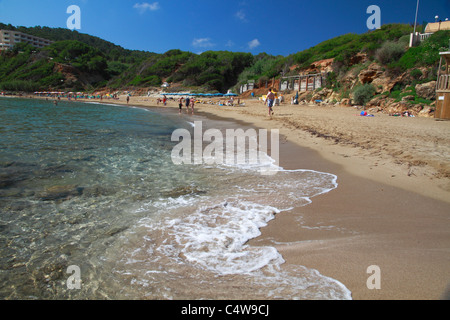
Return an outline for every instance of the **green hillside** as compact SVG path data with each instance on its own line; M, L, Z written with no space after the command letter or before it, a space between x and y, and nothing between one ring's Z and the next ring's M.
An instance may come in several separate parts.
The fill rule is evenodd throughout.
M53 28L37 26L35 27L15 27L11 25L7 25L0 22L0 29L13 30L39 37L54 41L75 40L81 42L97 49L103 53L108 57L108 60L114 61L118 61L122 63L131 64L139 62L153 54L148 52L135 50L129 50L97 37L81 33L75 30L74 31L64 28Z
M196 88L207 91L219 91L223 92L236 84L239 75L247 68L253 64L254 58L252 54L248 53L238 53L223 51L210 51L199 54L195 54L178 50L171 50L163 54L151 57L140 64L125 72L111 81L110 86L115 88L127 86L154 86L161 85L162 81L182 83L183 86Z

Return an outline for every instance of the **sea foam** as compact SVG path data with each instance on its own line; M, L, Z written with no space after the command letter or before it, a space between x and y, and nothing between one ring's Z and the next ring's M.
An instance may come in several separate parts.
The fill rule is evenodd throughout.
M247 277L248 282L258 281L258 286L267 289L267 298L302 299L351 299L351 294L345 286L336 280L323 276L315 270L302 267L292 268L283 267L285 261L280 253L273 246L251 246L247 242L261 235L261 231L278 213L311 203L313 197L329 192L337 187L337 175L310 170L287 170L279 167L276 175L268 177L260 175L258 165L239 165L232 168L228 166L217 166L216 170L226 170L228 186L226 194L209 194L198 196L183 196L155 201L152 205L165 212L169 211L181 213L175 217L161 215L162 219L156 222L152 219L143 219L140 224L146 228L148 234L162 233L162 240L148 239L152 259L158 259L157 254L166 257L175 265L189 265L222 276L238 275ZM273 161L267 156L265 165L274 165ZM315 288L310 293L308 288Z

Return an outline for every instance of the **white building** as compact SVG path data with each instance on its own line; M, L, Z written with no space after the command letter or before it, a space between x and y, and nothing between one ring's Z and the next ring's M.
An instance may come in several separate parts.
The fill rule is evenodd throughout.
M445 30L450 30L450 20L445 20L447 21L441 21L427 24L425 29L423 33L416 32L415 34L413 33L410 34L410 47L414 46L428 38L434 33L438 31Z
M11 49L16 44L22 42L26 42L32 45L37 48L42 48L49 45L53 43L53 41L37 37L20 32L16 31L6 30L0 30L0 51Z

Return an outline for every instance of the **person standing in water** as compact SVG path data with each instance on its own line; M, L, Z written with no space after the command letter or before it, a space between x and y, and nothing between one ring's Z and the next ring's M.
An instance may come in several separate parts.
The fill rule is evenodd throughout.
M194 111L195 99L191 99L191 102L190 103L192 115L194 114Z
M190 102L190 98L188 97L186 97L185 102L187 114L189 112Z
M180 97L179 102L179 113L180 115L182 110L183 100L185 98L181 97Z

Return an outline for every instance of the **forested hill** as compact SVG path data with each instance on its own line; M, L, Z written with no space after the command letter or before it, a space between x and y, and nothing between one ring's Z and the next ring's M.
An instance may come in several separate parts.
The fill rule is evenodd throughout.
M21 91L51 90L90 91L106 88L113 90L124 89L159 87L165 81L189 90L223 92L249 80L261 81L297 74L301 72L316 72L321 70L313 66L318 61L331 60L328 76L328 87L343 97L348 96L348 91L368 81L359 77L368 69L376 70L378 77L382 75L388 78L397 79L401 75L406 75L387 92L405 89L409 85L430 81L436 74L440 51L448 49L449 31L441 31L436 33L417 47L409 48L408 44L412 26L404 24L383 25L380 29L361 34L347 34L327 40L315 46L288 56L275 56L264 53L253 55L249 53L221 51L208 51L200 54L174 49L162 54L140 51L128 50L100 38L60 28L36 27L32 28L16 27L0 23L0 29L16 30L55 41L52 45L39 50L22 43L11 50L0 55L0 90Z
M182 81L188 86L204 86L205 90L223 91L236 84L239 74L253 63L253 56L248 53L212 52L199 55L179 50L171 50L163 54L125 49L114 44L96 37L62 28L36 27L31 28L11 26L0 23L0 29L14 30L55 41L52 45L39 50L23 43L18 45L11 51L3 53L0 57L0 89L13 91L56 90L93 90L103 87L114 89L133 87L160 86L163 81Z
M76 30L72 31L66 28L54 28L37 26L35 27L15 27L10 24L7 25L0 22L0 29L13 30L39 37L54 41L76 40L95 48L105 54L110 60L119 61L126 63L133 63L138 62L152 55L151 53L143 51L125 49L120 46L95 36L81 33Z

